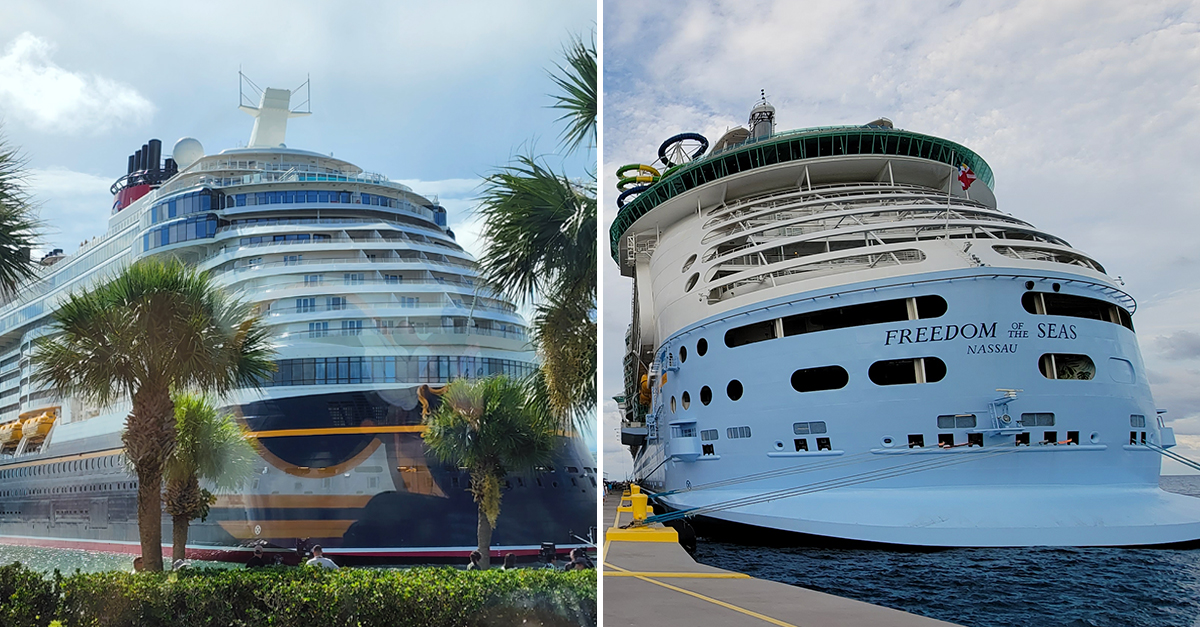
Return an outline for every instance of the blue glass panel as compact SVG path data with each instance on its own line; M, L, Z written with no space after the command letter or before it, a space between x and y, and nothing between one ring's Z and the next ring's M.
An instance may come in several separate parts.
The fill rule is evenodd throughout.
M236 200L236 206L241 207L246 206L246 194L237 194L235 198Z
M350 203L351 201L350 196L352 195L348 192L340 192L341 203Z

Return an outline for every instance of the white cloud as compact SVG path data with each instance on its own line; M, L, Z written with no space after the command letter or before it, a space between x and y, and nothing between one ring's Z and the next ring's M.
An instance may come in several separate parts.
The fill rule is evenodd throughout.
M26 32L16 37L8 46L0 61L0 108L15 121L22 122L38 130L64 134L104 132L114 127L141 123L148 120L155 111L154 105L130 86L101 76L69 71L57 65L51 58L55 48L53 43Z
M47 249L62 248L68 256L77 249L80 243L107 232L113 197L109 189L115 178L103 177L56 167L45 169L32 169L28 171L28 190L40 210L40 218L48 227L42 238Z

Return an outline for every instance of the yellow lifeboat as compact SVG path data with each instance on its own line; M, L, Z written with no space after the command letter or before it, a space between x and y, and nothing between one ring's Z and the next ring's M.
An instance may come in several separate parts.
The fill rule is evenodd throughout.
M22 413L20 416L21 436L27 438L43 438L49 433L57 416L58 407L49 407Z
M0 447L15 445L22 439L22 423L19 421L16 421L0 425Z

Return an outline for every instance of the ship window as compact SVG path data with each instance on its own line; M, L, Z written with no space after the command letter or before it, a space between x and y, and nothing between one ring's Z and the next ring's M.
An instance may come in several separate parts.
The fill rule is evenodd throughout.
M703 386L700 391L700 399L703 405L710 405L712 398L712 393L711 388L707 386Z
M693 264L697 260L697 255L693 253L686 261L682 268L681 272L686 272Z
M695 423L687 423L679 425L672 425L671 428L673 438L679 438L684 437L689 438L693 438L697 437L696 432L696 427Z
M840 366L821 367L796 370L791 377L791 385L797 392L808 392L826 390L833 390L843 388L848 382L848 372Z
M731 427L727 428L727 437L731 439L747 438L751 437L751 430L749 426L740 426L738 427Z
M983 433L968 433L967 437L968 439L968 447L974 446L983 447Z
M826 423L823 421L817 421L813 422L801 422L793 423L793 430L794 434L798 435L821 434L826 433Z
M1052 379L1090 380L1095 377L1095 364L1087 355L1067 354L1043 354L1039 360L1039 369L1045 378Z
M773 320L746 325L732 329L726 332L724 337L726 345L731 348L776 338L775 331L775 324Z
M699 277L699 273L694 273L687 281L685 288L685 293L691 291L695 286L697 282Z
M680 363L686 362L687 356L687 350L685 346L681 346L679 350Z
M743 393L743 387L740 381L736 380L731 380L727 386L727 395L731 400L736 401L742 397Z
M1026 427L1055 426L1055 415L1052 413L1023 413L1021 416L1021 424Z
M684 410L689 409L690 405L690 394L686 391L684 391L681 396L682 406Z
M718 430L714 429L710 429L701 431L701 441L713 441L719 439Z
M673 395L670 400L670 405L672 413L676 413L676 399Z
M937 418L937 425L939 429L959 429L972 428L976 427L976 416L973 414L962 414L958 415L939 415Z
M1145 428L1146 424L1145 415L1130 415L1130 426L1136 428Z
M923 434L909 434L908 437L908 442L909 448L924 448L924 441Z
M942 380L946 373L946 367L943 361L935 357L900 359L875 362L869 369L869 377L876 385L897 385L919 383L933 383Z
M927 295L914 298L890 300L826 309L783 317L781 328L783 337L830 330L885 323L934 318L944 315L948 308L944 298L936 295ZM731 329L725 333L725 344L731 347L777 338L775 320L769 320Z
M805 451L809 451L808 443L806 438L798 438L794 440L794 444L796 452Z
M1121 325L1133 330L1132 320L1128 310L1103 300L1069 294L1049 292L1025 292L1022 296L1022 306L1028 313L1040 315L1054 315L1099 320Z
M817 451L826 450L831 450L831 440L827 437L822 438L817 438Z
M706 339L702 338L698 340L696 347L696 351L699 356L703 356L706 354L708 346Z
M1066 440L1067 444L1072 444L1079 445L1079 431L1068 431Z
M1053 444L1057 443L1057 431L1044 431L1043 443L1049 444Z
M954 448L954 433L943 433L938 435L938 443L939 447L944 448Z
M702 455L715 455L714 446L713 444L702 444Z

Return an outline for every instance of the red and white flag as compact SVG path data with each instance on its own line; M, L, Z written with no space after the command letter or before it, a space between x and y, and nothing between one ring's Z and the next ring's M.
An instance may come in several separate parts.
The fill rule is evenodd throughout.
M959 179L963 190L966 191L976 179L975 175L967 165L964 163L959 166Z

